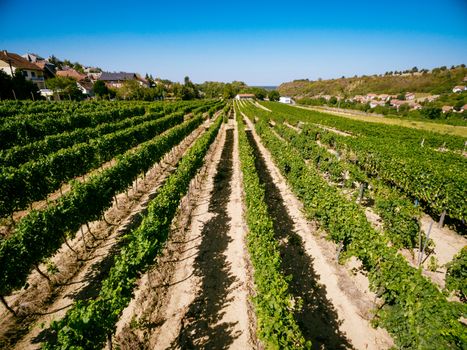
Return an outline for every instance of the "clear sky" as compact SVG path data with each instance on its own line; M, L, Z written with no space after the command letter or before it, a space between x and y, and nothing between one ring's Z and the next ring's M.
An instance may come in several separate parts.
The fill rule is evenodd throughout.
M339 0L277 1L221 1L120 0L110 1L89 0L50 2L23 0L0 0L0 48L21 54L34 52L47 57L52 54L60 58L97 66L109 71L130 71L180 81L187 75L195 82L240 80L252 85L274 85L287 81L304 78L313 79L381 73L391 70L402 70L414 67L429 68L467 63L467 0L443 0L343 1Z

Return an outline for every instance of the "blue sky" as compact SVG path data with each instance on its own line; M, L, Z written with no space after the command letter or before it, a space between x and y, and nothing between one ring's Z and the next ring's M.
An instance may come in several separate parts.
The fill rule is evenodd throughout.
M313 79L381 73L390 70L403 70L415 66L422 68L467 63L467 0L383 1L218 1L111 1L87 0L43 3L29 0L0 0L0 48L17 53L36 52L44 56L53 55L112 71L132 71L180 81L187 75L195 82L240 80L252 85L274 85L295 79L306 78Z

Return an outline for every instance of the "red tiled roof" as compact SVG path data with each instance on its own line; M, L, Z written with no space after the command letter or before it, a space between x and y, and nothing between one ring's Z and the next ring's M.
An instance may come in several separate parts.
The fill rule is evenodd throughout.
M14 53L8 52L6 50L2 50L1 52L0 50L0 60L5 62L9 64L11 64L12 67L22 69L34 70L38 71L42 71L42 69L19 55Z
M70 69L66 70L60 70L56 72L56 76L65 77L70 77L78 81L85 79L87 76L84 74L82 74L73 69Z

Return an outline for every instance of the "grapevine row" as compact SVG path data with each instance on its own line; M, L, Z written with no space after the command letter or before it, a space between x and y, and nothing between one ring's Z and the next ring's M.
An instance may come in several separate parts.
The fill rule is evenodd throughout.
M163 247L170 233L170 226L179 205L180 200L187 192L190 182L202 165L206 154L211 144L215 138L222 122L222 118L218 118L208 131L196 141L194 145L181 160L176 170L167 180L154 199L150 202L147 213L140 226L125 237L125 245L117 256L107 278L103 281L98 297L93 300L77 302L69 311L63 319L53 324L52 328L57 336L56 341L49 341L43 348L48 349L66 348L83 349L101 349L104 344L108 334L112 334L121 313L131 300L136 280L152 263Z
M297 151L277 138L261 119L255 126L266 146L271 152L276 163L295 193L304 204L305 211L309 219L317 220L335 242L343 242L344 256L355 255L363 264L364 268L369 272L369 277L372 288L385 303L378 312L376 323L386 328L393 336L398 346L402 348L441 349L460 349L467 343L467 333L459 318L467 311L465 305L448 301L435 285L422 276L421 272L411 267L394 247L389 247L386 239L372 228L361 208L341 195L338 190L327 183L313 166L308 166Z
M264 189L261 185L255 165L253 151L248 141L242 120L237 110L237 120L239 132L239 149L246 204L246 219L249 229L247 237L247 244L254 271L254 280L257 291L254 301L256 310L259 338L263 341L267 348L279 349L291 349L307 347L311 347L310 343L306 342L294 318L294 300L289 291L287 279L283 276L281 266L281 258L277 241L275 237L272 220L269 215L267 206L264 199Z
M0 149L4 149L18 145L22 145L44 138L45 136L73 130L77 128L83 128L96 126L102 123L122 120L130 116L141 115L145 113L144 107L138 106L116 109L110 109L106 111L96 112L90 112L68 115L65 114L60 117L50 117L39 120L27 120L20 119L5 123L0 128Z
M319 114L291 107L275 106L278 104L267 104L268 108L275 110L282 111L286 108L292 114L280 116L285 119L292 115L300 115L302 120L309 121L315 121L318 115L320 123L337 127L342 130L349 130L354 133L356 137L347 137L328 132L322 132L321 141L336 149L343 155L356 159L356 163L370 176L379 177L387 183L396 187L414 199L416 199L431 212L440 216L445 210L449 217L462 221L467 219L467 202L465 201L467 184L467 174L465 170L465 160L462 156L439 152L404 141L404 131L408 135L415 133L426 134L427 139L448 139L444 136L434 136L429 133L423 133L406 128L387 126L382 127L370 122L371 128L365 123L327 115L327 120ZM375 136L371 136L371 130L381 128ZM398 129L403 129L398 133L392 132ZM410 140L410 135L405 138ZM382 136L385 130L386 135ZM456 145L460 147L457 141Z
M348 163L333 155L319 146L313 141L321 131L307 127L299 134L282 125L278 124L274 127L281 136L289 142L301 155L305 159L313 162L320 172L327 172L333 182L341 182L344 188L352 188L355 183L368 184L371 186L371 195L375 201L375 209L383 221L385 230L388 234L392 244L399 248L414 248L417 241L417 237L420 229L420 225L418 219L420 212L419 208L414 206L412 202L406 198L398 191L390 188L377 179L369 178L355 165Z
M96 127L82 128L57 134L47 136L43 139L24 145L15 146L6 150L0 150L0 166L4 166L18 167L22 164L34 159L44 156L64 148L70 147L78 143L87 142L95 138L124 129L134 126L138 124L164 116L163 112L153 113L140 116L133 116L121 121L110 123L105 123L101 124Z
M42 199L61 186L63 182L83 174L129 149L182 122L183 118L182 113L174 113L173 115L147 122L94 139L87 142L80 143L66 149L62 149L36 161L30 161L17 168L10 167L1 169L0 180L0 217L10 215L15 211L25 209L29 203Z
M144 173L193 130L202 123L202 117L198 116L141 145L136 151L130 150L118 158L116 164L100 173L90 177L87 182L74 184L71 191L62 196L55 205L40 211L33 210L18 223L12 236L5 240L0 242L0 296L5 296L24 285L32 268L42 262L56 252L67 236L72 238L80 226L88 222L99 219L107 208L111 207L114 196L127 188L139 174Z

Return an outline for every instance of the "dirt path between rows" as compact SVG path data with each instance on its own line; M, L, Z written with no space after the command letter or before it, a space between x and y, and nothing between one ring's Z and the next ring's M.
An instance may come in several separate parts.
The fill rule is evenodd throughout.
M185 200L189 205L180 211L181 216L176 219L178 229L174 231L166 249L151 272L143 277L140 288L118 325L116 340L122 349L136 348L147 349L247 349L256 348L254 315L249 300L250 273L245 243L245 225L242 218L241 183L236 130L231 119L228 125L222 130L217 144L212 151L211 159L206 162L200 188L190 193Z
M178 161L203 131L208 124L199 127L186 138L141 178L130 187L128 194L122 193L117 196L117 202L105 214L106 221L98 221L90 224L91 233L98 239L94 241L86 227L82 227L87 245L92 247L85 248L82 234L77 234L75 239L69 241L69 245L74 249L74 253L64 244L51 260L59 272L49 277L54 283L50 284L36 272L32 273L28 280L29 288L18 291L8 299L9 304L19 310L20 317L14 318L2 308L1 313L3 317L0 326L0 345L4 344L11 348L15 345L17 349L36 349L48 336L47 328L53 320L62 318L68 309L75 301L97 296L101 281L108 273L113 263L113 259L120 249L120 237L129 231L141 221L141 215L146 209L148 203L168 176L172 173ZM41 266L42 271L46 271L46 266Z
M318 349L322 347L336 349L352 348L361 349L388 349L394 344L386 330L372 328L370 322L373 308L375 307L375 296L368 288L368 281L362 273L353 274L346 266L339 265L336 261L336 245L325 239L319 232L315 224L307 221L302 211L302 205L288 187L286 181L275 165L269 152L262 144L250 120L246 118L247 124L251 131L249 138L257 153L257 167L262 170L259 174L266 187L266 201L274 221L275 229L281 242L281 251L285 273L292 275L291 292L303 300L302 312L296 315L299 325L307 339L312 339L314 348Z

